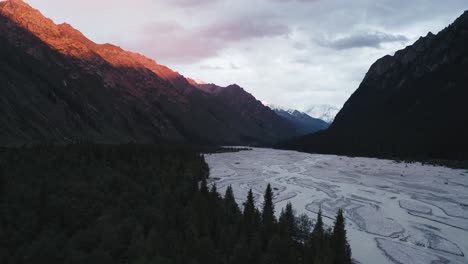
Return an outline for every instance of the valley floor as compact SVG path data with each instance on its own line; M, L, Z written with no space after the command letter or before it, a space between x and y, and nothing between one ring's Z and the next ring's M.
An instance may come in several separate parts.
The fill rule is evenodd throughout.
M314 219L320 205L322 208L326 224L331 225L338 208L343 208L347 222L347 229L354 259L364 264L371 263L393 263L416 264L441 263L468 263L468 171L458 170L415 163L409 164L392 161L366 158L353 158L329 155L320 155L278 150L256 148L248 151L214 154L210 154L205 157L210 168L211 183L216 183L219 191L223 193L228 185L232 185L236 198L240 206L249 189L253 189L258 207L262 204L262 196L267 184L271 183L275 196L277 215L289 200L298 213L305 213Z

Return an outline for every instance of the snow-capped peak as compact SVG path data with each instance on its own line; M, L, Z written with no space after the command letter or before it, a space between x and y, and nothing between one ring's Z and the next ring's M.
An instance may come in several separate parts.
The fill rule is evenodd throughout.
M263 104L271 109L271 110L276 111L283 111L293 115L296 113L306 114L304 113L294 109L284 107L277 105L262 101Z
M320 104L322 105L316 105L312 106L305 111L307 114L315 118L321 119L327 122L328 123L332 123L334 119L340 110L340 108L336 106L324 104Z

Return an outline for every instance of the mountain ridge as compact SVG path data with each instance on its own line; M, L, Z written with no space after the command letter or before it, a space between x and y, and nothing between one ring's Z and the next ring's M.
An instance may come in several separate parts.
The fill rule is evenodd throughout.
M306 151L350 155L397 157L409 157L437 159L468 159L468 107L466 103L468 96L467 84L468 80L468 51L465 46L468 41L468 11L465 11L457 20L436 35L429 33L424 37L419 38L415 43L397 52L392 56L388 55L376 61L370 68L359 87L352 95L338 114L328 130L294 140L281 146Z
M330 125L326 121L312 117L306 113L293 109L285 108L275 105L270 104L267 106L277 114L290 122L295 128L298 136L300 136L320 131L326 129Z
M180 74L140 54L126 51L112 44L96 44L70 25L65 23L58 25L24 2L18 0L0 1L0 58L0 82L4 84L0 92L2 99L0 105L5 114L0 118L2 139L0 144L7 145L46 141L67 142L79 139L108 143L140 142L145 143L163 140L216 144L269 144L295 135L294 129L284 120L242 89L228 89L230 96L214 96L201 90ZM235 105L229 101L233 98L240 98ZM247 114L244 109L248 109L252 112Z
M318 104L320 105L314 105L308 108L304 112L311 116L312 117L320 119L330 124L333 122L336 116L340 110L341 109L337 107L332 105L322 104Z

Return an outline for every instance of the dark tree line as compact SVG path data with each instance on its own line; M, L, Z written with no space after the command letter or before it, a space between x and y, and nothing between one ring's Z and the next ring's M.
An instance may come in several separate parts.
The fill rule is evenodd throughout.
M187 264L218 263L222 264L275 263L316 263L345 264L350 263L351 252L347 241L343 215L339 210L333 230L325 230L320 211L315 226L306 215L296 216L290 203L276 219L271 186L266 187L262 208L255 208L254 194L250 191L242 208L237 205L231 186L227 188L224 197L219 195L216 185L208 186L207 181L209 170L202 156L196 150L183 147L169 147L138 145L108 146L103 145L81 144L66 146L41 146L13 149L0 149L0 263L10 264L23 263L84 263Z

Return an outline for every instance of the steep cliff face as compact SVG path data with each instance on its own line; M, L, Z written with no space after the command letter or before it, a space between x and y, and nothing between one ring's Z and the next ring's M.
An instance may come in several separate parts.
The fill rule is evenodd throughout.
M188 141L199 143L234 144L258 144L271 143L291 136L293 131L280 117L270 115L267 110L244 115L252 118L238 120L239 108L229 108L230 98L214 96L195 87L182 75L139 54L129 52L110 44L96 44L68 24L55 25L52 20L46 18L39 12L20 0L0 1L0 108L1 112L0 144L7 145L45 141L67 142L78 139L112 143L117 142L153 142L161 140ZM239 103L252 104L262 107L255 99ZM221 114L213 115L220 109L224 109ZM251 98L242 90L244 98ZM257 120L265 121L266 126ZM255 128L246 131L245 127Z
M360 86L346 103L329 129L325 132L300 139L289 145L304 150L346 154L369 155L422 156L459 159L468 157L468 103L468 74L468 12L465 12L458 20L435 36L431 33L404 49L396 52L394 56L385 56L372 65Z

